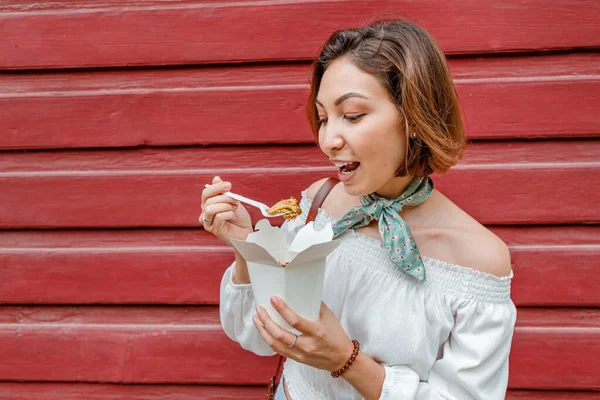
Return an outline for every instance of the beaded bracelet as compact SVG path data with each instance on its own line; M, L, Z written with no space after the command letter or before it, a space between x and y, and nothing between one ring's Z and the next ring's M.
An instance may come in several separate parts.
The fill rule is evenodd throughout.
M353 363L355 361L360 349L360 343L356 340L352 340L353 346L354 346L352 354L348 360L342 368L337 371L332 372L331 375L333 378L337 378L341 376Z

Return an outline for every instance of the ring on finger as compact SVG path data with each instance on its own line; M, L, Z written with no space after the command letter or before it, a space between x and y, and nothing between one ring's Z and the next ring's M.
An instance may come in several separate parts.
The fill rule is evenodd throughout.
M203 212L202 215L202 219L205 223L209 223L210 225L213 221L213 219L207 219L205 215L204 214Z
M299 335L295 334L294 335L295 337L293 341L288 347L290 348L294 347L298 339Z

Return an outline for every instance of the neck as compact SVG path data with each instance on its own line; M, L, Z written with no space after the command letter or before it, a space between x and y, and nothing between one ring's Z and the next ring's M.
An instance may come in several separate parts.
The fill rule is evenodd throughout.
M408 176L406 177L395 177L390 180L379 189L375 193L380 196L390 199L395 199L401 195L406 189L412 181L414 177L412 176Z

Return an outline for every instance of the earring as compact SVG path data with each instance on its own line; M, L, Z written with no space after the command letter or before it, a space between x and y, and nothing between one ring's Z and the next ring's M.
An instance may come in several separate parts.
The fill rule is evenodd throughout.
M415 139L417 138L416 132L413 132L413 136L412 134L414 140Z

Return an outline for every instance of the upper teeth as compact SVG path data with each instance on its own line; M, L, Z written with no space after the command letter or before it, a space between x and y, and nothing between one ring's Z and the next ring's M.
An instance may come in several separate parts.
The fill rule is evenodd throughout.
M349 161L347 162L339 162L333 163L337 166L336 167L340 168L350 164L354 162L353 161Z

